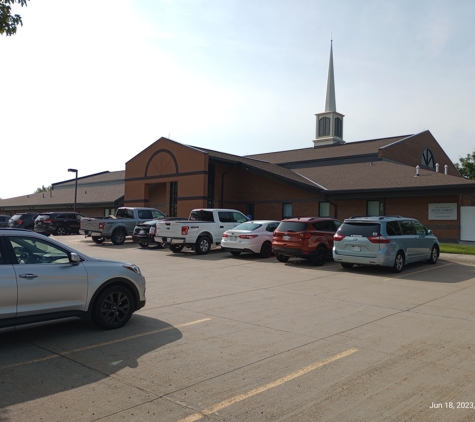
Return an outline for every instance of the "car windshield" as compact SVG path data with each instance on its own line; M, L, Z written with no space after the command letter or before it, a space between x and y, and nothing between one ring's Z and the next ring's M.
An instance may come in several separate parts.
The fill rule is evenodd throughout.
M243 223L236 226L233 230L240 230L253 231L257 229L262 226L261 224L246 222L247 223Z
M369 223L361 222L345 222L339 227L338 233L345 236L354 236L365 237L376 236L380 234L380 224L376 223L368 222Z
M298 232L306 230L308 225L306 222L300 222L282 221L277 228L277 231L288 232Z

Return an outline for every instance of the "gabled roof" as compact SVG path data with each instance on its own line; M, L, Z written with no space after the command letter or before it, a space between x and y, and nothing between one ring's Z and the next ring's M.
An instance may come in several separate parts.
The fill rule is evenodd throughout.
M244 157L257 160L261 160L276 164L282 165L288 163L321 160L325 160L334 158L353 157L370 154L377 155L379 149L412 136L413 135L405 135L393 137L346 143L346 144L323 146L315 148L308 148L284 151L250 155Z
M113 172L105 172L83 177L78 179L77 200L78 208L88 206L99 206L105 204L113 204L123 198L125 190L124 175L125 171L117 171ZM28 207L35 207L35 209L49 207L48 211L57 208L70 206L74 203L75 179L63 182L52 184L53 189L49 191L0 200L0 209L12 209Z
M256 170L263 171L279 178L283 178L287 180L315 188L321 188L318 184L313 182L291 170L281 166L267 162L250 158L238 156L204 148L192 147L208 154L211 159L229 163L233 163L252 168Z
M440 187L450 188L459 187L475 187L475 182L471 180L432 171L421 169L419 171L420 176L416 176L416 168L407 165L385 161L376 161L374 162L360 163L323 167L318 167L300 168L294 171L303 176L320 184L328 191L365 191L377 189L384 189L388 190L393 189L423 188Z

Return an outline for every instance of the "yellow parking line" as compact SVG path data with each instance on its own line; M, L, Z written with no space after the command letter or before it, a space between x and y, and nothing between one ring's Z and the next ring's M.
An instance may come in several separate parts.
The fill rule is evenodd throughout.
M105 346L141 337L159 333L174 329L180 328L204 322L212 320L210 318L203 319L164 328L147 332L126 337L97 344L75 349L63 352L58 352L58 354L49 355L42 358L32 360L13 364L10 365L0 366L0 370L44 361L87 350Z
M419 271L408 273L403 273L396 276L384 279L383 281L387 281L399 278L404 276L418 274L420 273L429 271L435 268L435 267L431 267ZM452 263L447 263L449 264L439 265L436 268L437 269L442 268L446 266L453 265Z
M278 386L312 371L337 360L350 355L358 351L358 349L353 348L338 354L319 362L315 363L279 379L275 381L254 389L248 392L224 401L202 411L191 415L179 421L180 422L193 422L239 402Z

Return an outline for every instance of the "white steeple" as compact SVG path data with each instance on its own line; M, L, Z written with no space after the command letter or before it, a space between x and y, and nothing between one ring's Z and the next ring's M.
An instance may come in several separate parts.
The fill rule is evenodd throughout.
M334 74L332 41L331 40L330 58L329 63L326 98L325 107L325 112L316 114L317 121L316 124L316 138L313 142L315 147L326 145L331 145L344 144L343 137L343 119L344 115L336 111L336 103Z
M336 111L335 88L333 64L333 63L332 40L331 43L330 57L328 74L327 87L326 99L325 108L325 112Z

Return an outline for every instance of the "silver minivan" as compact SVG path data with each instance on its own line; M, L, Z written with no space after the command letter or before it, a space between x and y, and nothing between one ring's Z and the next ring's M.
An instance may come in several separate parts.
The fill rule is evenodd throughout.
M355 264L384 266L391 267L394 272L401 272L405 264L424 260L432 264L437 262L440 251L439 243L436 236L416 219L397 216L382 216L380 217L353 217L345 220L334 236L333 257L335 262L340 262L343 268L352 268Z

